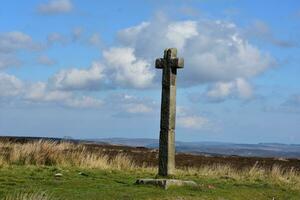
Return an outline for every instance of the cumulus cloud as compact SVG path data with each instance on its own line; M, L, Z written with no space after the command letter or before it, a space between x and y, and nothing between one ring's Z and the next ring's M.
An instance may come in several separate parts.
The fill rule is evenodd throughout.
M209 122L206 118L199 116L186 116L182 117L179 117L177 121L177 122L180 127L192 129L201 129L206 126L207 126Z
M72 4L71 0L49 0L48 2L40 4L37 9L40 14L58 14L71 12L73 8L73 4Z
M135 96L126 94L120 94L115 96L118 97L118 100L117 100L120 104L123 110L124 111L128 113L133 114L149 113L153 112L155 107L156 107L156 103L153 100L144 98L139 98Z
M47 37L47 45L49 46L57 44L62 45L64 46L73 44L76 42L85 40L84 35L84 29L81 27L74 27L70 32L70 33L63 34L58 32L53 32L48 34ZM89 40L88 38L88 44L89 42L90 38ZM94 40L96 40L95 37ZM100 37L99 38L100 40Z
M132 104L128 104L124 106L126 111L127 112L132 114L141 113L149 113L153 111L154 110L150 107L142 103L136 103L138 104L130 103Z
M25 103L42 104L48 104L57 105L65 107L76 108L101 108L103 104L102 100L89 96L82 95L78 95L70 91L64 91L50 88L48 83L42 82L30 83L26 83L14 76L4 73L0 73L0 100L11 99L19 100L20 103Z
M94 62L90 68L86 69L76 69L62 70L55 74L49 81L50 85L54 88L62 90L95 90L111 88L138 88L136 89L151 87L154 76L154 71L151 67L149 63L145 60L136 58L133 48L110 48L103 52L103 63L98 62Z
M39 48L39 45L33 42L32 38L28 35L22 32L16 31L11 31L13 32L8 32L0 33L0 53L11 53L15 52L19 50L25 50L23 49L31 50L35 50Z
M118 32L118 41L125 46L129 46L135 50L136 56L144 59L153 61L158 56L162 54L162 49L169 47L177 47L179 50L179 55L185 58L185 68L179 78L186 86L193 86L198 84L225 81L231 81L237 78L250 78L265 71L273 65L275 61L271 56L263 52L253 45L249 43L240 30L235 24L222 21L205 20L193 21L181 21L173 22L163 19L159 19L152 22L144 22L137 26L128 28Z
M103 87L103 86L105 75L103 71L104 70L104 66L97 62L93 62L95 63L92 63L91 67L87 69L79 69L73 68L75 69L64 70L60 71L50 78L49 83L49 85L53 88L61 90L95 90L100 88Z
M138 37L140 36L141 32L148 28L150 24L149 22L142 22L142 23L136 26L130 27L122 30L118 32L118 40L126 46L136 46L138 41Z
M119 116L124 117L138 115L148 115L152 113L156 110L158 110L158 106L156 102L151 99L138 97L136 96L122 93L120 94L114 94L107 97L106 102L106 106L112 107L111 108L111 110L116 113L115 116Z
M34 51L41 50L43 46L39 44L34 42L30 36L22 32L18 31L13 31L11 32L4 32L0 33L0 69L2 69L10 67L18 66L22 64L22 61L18 58L17 53L22 52L25 50Z
M89 96L77 96L73 93L69 91L65 91L57 90L49 88L47 84L43 82L39 82L32 84L27 88L26 93L25 93L23 98L27 101L34 103L38 103L41 104L45 103L58 105L66 107L77 108L99 108L103 105L103 101Z
M252 97L253 93L253 89L251 85L245 80L240 78L239 77L236 81L236 89L240 98L247 99Z
M46 83L42 82L38 82L36 83L31 85L27 91L25 97L28 100L39 102L57 102L64 101L72 96L71 92L68 92L56 90L48 90L47 85Z
M64 103L64 105L69 107L76 108L101 108L103 106L104 102L102 100L98 99L88 96L83 96L83 97L75 99L74 98L70 99L67 99Z
M211 88L206 92L206 96L213 99L223 99L225 97L229 96L231 94L234 87L234 82L221 82L217 83Z
M154 72L151 65L145 60L137 58L134 53L134 49L130 48L111 48L103 52L103 56L107 67L108 76L118 85L123 87L142 88L150 87L152 85L152 81L154 77Z
M186 21L170 21L163 18L159 18L149 22L142 22L141 24L119 31L117 38L118 47L110 47L102 51L103 59L101 62L101 67L94 67L90 69L81 69L63 70L54 75L51 79L54 86L59 89L84 90L111 88L132 88L137 89L146 88L150 88L154 85L154 80L158 80L158 74L153 67L155 58L162 56L162 50L166 47L177 47L179 50L179 55L185 58L185 68L178 77L181 86L191 87L201 84L217 84L212 87L228 87L228 94L222 94L228 96L232 95L233 91L241 98L247 98L251 96L252 90L251 86L245 81L267 70L275 64L275 60L268 54L263 52L253 45L248 42L243 33L235 24L227 22L210 20ZM54 33L48 36L48 43L63 43L67 40L61 34ZM90 38L92 43L99 43L99 37L95 35Z
M154 59L162 55L164 47L178 47L179 55L185 58L185 69L180 72L179 80L181 85L188 87L204 84L210 84L204 96L213 101L222 101L227 98L236 97L247 99L253 95L253 89L247 80L269 69L275 62L273 58L250 43L241 29L234 24L228 22L202 19L197 21L170 21L164 18L158 18L152 21L147 22L119 31L116 42L118 46L105 49L102 53L103 60L95 62L88 68L68 69L59 71L50 78L48 83L38 84L32 88L32 96L28 95L28 99L34 100L34 95L39 100L38 91L42 92L39 97L44 101L58 101L69 102L69 105L80 105L79 101L71 102L66 100L71 98L75 90L97 90L105 88L139 89L152 87L160 72L155 73L154 64ZM0 53L5 54L32 47L33 42L30 36L19 32L14 32L0 36ZM81 37L82 29L72 31L72 39L58 33L49 34L47 40L49 44L65 44L70 41L74 41ZM129 113L151 112L151 107L139 102L124 104L123 110ZM45 56L41 56L38 61L48 65L53 64L52 60ZM8 61L0 58L0 68L10 65ZM97 35L90 38L92 43L98 43L100 39ZM93 102L86 98L82 98L80 102ZM189 117L195 118L199 115L184 116L192 121Z
M247 99L251 97L253 93L251 85L246 81L243 79L239 78L234 81L228 82L219 82L213 85L214 86L210 88L206 91L205 95L212 100L223 100L228 97L231 96L237 96L244 99Z
M191 110L186 107L182 106L177 106L176 110L177 114L178 118L177 116L176 123L177 123L179 127L190 129L198 130L203 129L210 129L212 128L212 124L210 120L208 118L195 113L195 110Z
M0 69L15 66L22 64L22 63L17 56L17 53L22 52L26 50L33 51L37 51L43 49L42 45L33 41L31 37L29 35L19 31L13 31L11 32L4 32L0 33Z
M194 21L182 21L184 22L171 23L168 25L166 37L168 41L173 44L176 48L181 49L183 48L187 39L194 37L198 35L197 27L197 23Z
M246 80L241 78L237 78L236 80L227 82L218 82L209 86L205 92L201 94L193 94L189 97L192 102L198 102L203 101L201 102L219 103L224 101L228 99L238 98L243 100L247 100L253 97L253 89L250 83L249 84Z
M0 97L7 97L16 96L21 94L23 89L23 82L17 78L15 76L4 73L0 73Z

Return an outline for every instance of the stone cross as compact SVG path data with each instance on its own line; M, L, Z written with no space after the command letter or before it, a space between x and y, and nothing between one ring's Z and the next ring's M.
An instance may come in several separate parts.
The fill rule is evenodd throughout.
M175 129L176 107L176 77L178 68L183 68L184 64L184 60L181 58L177 58L177 48L169 48L164 50L164 57L156 59L155 67L163 70L162 77L162 86L161 109L160 134L159 147L159 170L158 174L161 176L168 176L174 174L175 166Z

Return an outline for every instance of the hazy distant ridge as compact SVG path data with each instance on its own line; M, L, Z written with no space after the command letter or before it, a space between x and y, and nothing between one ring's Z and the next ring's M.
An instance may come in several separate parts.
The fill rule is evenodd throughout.
M247 156L270 157L300 158L300 144L290 144L270 143L248 144L240 144L220 142L184 142L176 141L176 150L179 152L185 152L201 154L213 154L228 155ZM150 139L136 138L132 139L124 138L107 138L105 139L97 139L94 141L99 141L106 142L111 144L115 144L133 146L141 146L151 148L158 148L158 140L154 139Z

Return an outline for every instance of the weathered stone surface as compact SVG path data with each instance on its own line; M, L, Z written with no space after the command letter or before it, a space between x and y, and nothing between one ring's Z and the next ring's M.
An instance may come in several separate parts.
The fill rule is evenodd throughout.
M167 189L172 186L197 186L197 184L193 181L188 181L173 179L138 179L136 182L136 184L153 185L161 187L165 189Z
M167 177L174 174L175 170L175 132L176 110L176 77L178 68L183 68L184 64L184 60L181 58L177 58L177 48L169 48L164 50L164 57L156 59L155 67L163 70L162 79L162 86L161 109L160 134L159 147L159 176ZM194 181L187 181L172 179L139 179L135 182L138 184L147 184L154 185L162 187L166 189L172 186L198 186Z
M155 67L163 70L162 79L162 86L161 109L160 134L159 151L159 170L158 174L161 176L168 176L174 174L175 166L175 136L176 102L176 77L178 68L183 68L184 62L183 58L177 58L177 48L169 48L164 51L164 57L157 59L156 58Z

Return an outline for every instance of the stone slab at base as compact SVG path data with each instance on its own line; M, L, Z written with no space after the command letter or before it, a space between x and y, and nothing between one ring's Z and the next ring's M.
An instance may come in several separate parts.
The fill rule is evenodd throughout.
M197 184L193 181L188 181L173 179L138 179L136 182L136 184L141 184L148 185L146 184L158 186L164 188L164 189L168 189L171 186L197 186Z

